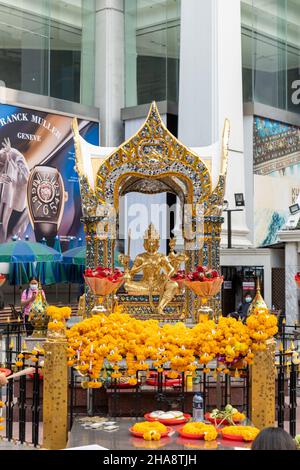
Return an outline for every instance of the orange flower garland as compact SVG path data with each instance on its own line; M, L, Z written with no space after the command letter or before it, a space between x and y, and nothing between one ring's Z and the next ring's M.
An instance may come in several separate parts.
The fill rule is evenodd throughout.
M54 335L63 333L64 335L65 327L65 321L70 318L71 314L71 308L69 307L61 307L61 308L54 306L48 306L46 311L48 316L53 320L48 323L48 332L53 332Z
M3 422L4 420L4 418L2 418L2 408L4 408L5 404L3 401L0 401L0 422ZM4 427L0 425L0 431L4 430Z
M277 319L267 311L255 311L253 315L249 316L246 324L233 318L221 317L218 322L206 319L195 326L191 328L182 323L160 325L157 320L139 320L124 313L119 308L109 316L98 315L80 322L67 331L68 347L68 365L76 367L81 374L90 378L89 386L93 388L107 367L111 367L113 371L111 376L114 380L122 377L121 369L126 361L126 374L129 378L129 383L134 386L137 382L135 373L142 370L147 371L151 364L158 372L162 372L165 368L170 368L169 377L177 377L179 373L186 372L193 373L202 363L207 373L211 370L206 366L214 359L224 358L225 364L241 362L241 366L252 362L254 356L253 351L265 349L267 340L277 333ZM229 369L224 366L218 368L218 372L228 373ZM55 313L55 321L60 321ZM235 365L237 375L239 366Z

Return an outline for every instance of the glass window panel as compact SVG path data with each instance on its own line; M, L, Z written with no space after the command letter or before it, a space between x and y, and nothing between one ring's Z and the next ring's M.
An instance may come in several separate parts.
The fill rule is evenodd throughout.
M48 0L33 1L25 0L15 0L12 5L11 1L7 0L0 3L0 78L1 84L7 87L39 94L48 94L49 48L49 7Z
M300 113L300 106L292 102L292 96L295 91L293 87L294 82L300 79L300 34L299 30L300 18L300 0L243 0L241 5L242 25L243 76L244 101L257 101L271 106Z
M0 6L0 84L12 88L55 97L91 105L94 99L94 66L95 0L31 0L2 0Z
M253 55L254 75L253 79L254 99L260 102L276 107L286 109L286 91L287 87L286 80L286 0L253 0Z
M150 102L154 99L158 101L169 99L177 101L178 90L179 50L179 36L180 32L179 17L180 2L176 0L125 0L125 60L126 106L133 106Z
M295 82L300 80L300 0L289 0L287 4L287 78L287 93L288 97L287 102L289 111L300 113L300 105L294 102L292 98L295 91Z
M50 95L54 97L80 102L80 78L81 56L81 1L69 3L61 2L58 0L51 0L50 47L50 61L51 65L50 74Z

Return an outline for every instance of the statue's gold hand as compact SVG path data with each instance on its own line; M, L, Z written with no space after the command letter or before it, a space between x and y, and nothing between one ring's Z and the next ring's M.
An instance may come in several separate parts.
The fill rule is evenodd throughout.
M129 271L128 271L124 274L124 278L125 282L131 279L131 275Z
M121 265L125 267L123 268L129 268L130 261L130 257L129 256L124 254L120 254L118 257L118 259Z

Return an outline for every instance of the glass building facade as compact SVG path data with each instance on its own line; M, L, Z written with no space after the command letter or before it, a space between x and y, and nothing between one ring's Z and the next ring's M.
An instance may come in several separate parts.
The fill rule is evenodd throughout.
M295 90L295 81L300 79L300 0L242 0L242 23L243 77L244 102L256 101L277 108L299 113L300 111L299 105L293 103L292 96Z
M180 25L180 0L125 0L125 99L126 107L148 103L154 100L160 101L165 100L178 102L179 80Z
M2 0L0 4L0 84L6 87L81 103L87 105L94 105L94 48L95 26L95 0L13 0Z

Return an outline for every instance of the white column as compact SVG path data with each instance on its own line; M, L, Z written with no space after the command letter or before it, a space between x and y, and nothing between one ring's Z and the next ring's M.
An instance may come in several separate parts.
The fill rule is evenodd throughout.
M241 32L240 0L188 0L182 0L181 5L181 41L180 74L179 117L179 139L189 146L193 147L210 145L221 139L224 122L226 117L230 120L231 126L229 161L226 198L229 202L231 208L235 208L234 193L241 192L245 193L245 166L243 150L243 106L242 83ZM248 238L249 231L246 222L246 211L232 214L232 224L233 246L248 247L251 243ZM220 155L214 155L211 164L219 170L220 162ZM224 245L226 242L226 230L224 230Z
M286 288L286 299L285 304L287 325L293 325L298 319L298 289L296 283L294 279L295 274L298 270L298 265L297 261L298 257L298 243L294 242L287 242L285 245L285 266Z
M120 117L120 112L124 105L124 4L123 0L96 0L96 40L95 63L95 106L100 107L101 135L101 145L111 147L120 145L123 140L123 126Z
M285 242L285 297L286 295L285 304L286 321L288 325L292 325L299 320L298 297L298 288L294 278L295 274L299 271L299 264L298 257L300 242L300 230L288 230L279 232L278 231L279 241Z

